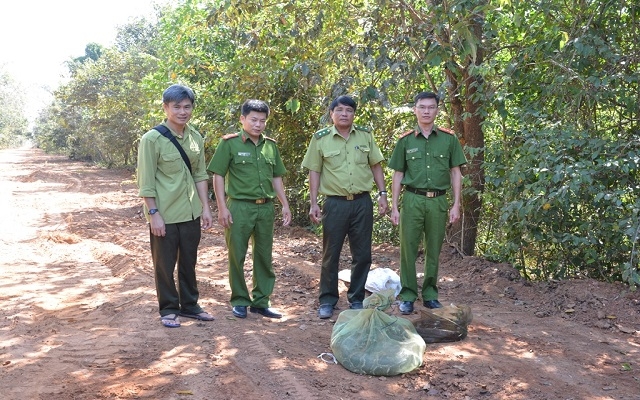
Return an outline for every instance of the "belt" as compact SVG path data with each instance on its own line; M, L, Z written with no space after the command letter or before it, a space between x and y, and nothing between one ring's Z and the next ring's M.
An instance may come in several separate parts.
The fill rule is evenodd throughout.
M432 198L440 196L446 194L446 190L437 190L433 191L416 189L409 186L405 186L405 190L406 190L415 194L427 197L428 198Z
M247 202L258 204L263 204L268 203L273 199L269 198L249 199L241 199L233 198L233 200Z
M352 201L350 200L355 200L361 198L365 196L370 196L370 192L360 192L362 193L354 194L350 194L346 196L326 196L328 197L336 199L345 200Z

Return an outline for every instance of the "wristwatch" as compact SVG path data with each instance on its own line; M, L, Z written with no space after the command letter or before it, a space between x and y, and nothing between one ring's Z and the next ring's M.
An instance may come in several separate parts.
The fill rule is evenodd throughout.
M155 209L150 209L148 212L149 215L153 215L157 213L158 211L158 209L153 208Z

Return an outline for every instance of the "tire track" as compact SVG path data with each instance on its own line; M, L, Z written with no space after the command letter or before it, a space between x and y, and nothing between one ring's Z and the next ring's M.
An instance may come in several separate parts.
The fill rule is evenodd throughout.
M251 357L234 357L234 363L249 377L255 376L257 372L259 372L259 376L270 376L275 382L280 389L278 392L274 393L275 398L286 398L312 400L320 400L320 398L304 386L306 379L297 377L295 372L289 369L285 366L279 366L275 363L271 364L267 362L260 365L265 366L269 371L260 371L256 371L257 367L254 360L270 360L278 357L263 341L262 337L254 331L250 331L243 334L240 340L244 345Z

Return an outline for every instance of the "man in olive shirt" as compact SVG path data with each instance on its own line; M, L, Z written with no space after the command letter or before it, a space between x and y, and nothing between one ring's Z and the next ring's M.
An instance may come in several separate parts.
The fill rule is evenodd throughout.
M422 92L416 96L413 109L417 119L417 127L407 132L400 137L389 161L389 167L395 171L392 178L392 201L391 220L394 225L400 225L400 273L402 288L399 296L402 300L400 310L402 314L411 314L414 308L413 304L418 296L418 290L415 264L420 243L424 239L425 258L423 287L421 293L424 306L431 309L442 307L438 300L438 290L437 286L439 257L445 234L447 215L449 223L453 223L460 219L462 177L460 166L467 163L460 143L453 133L433 125L438 112L439 97L433 92ZM449 212L446 191L452 187L453 204ZM402 185L404 188L401 211L397 210Z
M209 229L212 224L212 216L208 202L208 177L205 164L203 137L187 123L192 115L195 97L191 89L181 85L172 85L163 92L163 108L166 115L164 125L175 138L186 154L192 171L188 168L177 147L157 130L153 129L143 135L139 145L137 178L140 196L144 198L144 211L149 224L151 250L155 273L155 280L161 320L165 327L180 327L178 315L208 321L215 319L198 305L199 293L197 287L195 268L197 260L197 251L201 236L201 229ZM177 261L179 290L173 280Z
M387 203L383 171L381 164L384 158L374 139L372 133L367 129L353 124L356 108L356 102L349 96L339 96L330 104L330 116L334 125L317 132L313 135L303 161L302 166L309 170L310 209L310 219L315 223L323 222L323 256L320 281L318 317L322 319L330 318L339 299L338 284L338 274L340 255L345 238L348 236L352 259L350 286L347 293L350 308L361 309L365 293L364 288L371 264L371 243L373 224L373 207L370 192L375 181L378 189L378 212L384 214L387 210ZM318 193L326 196L322 211L318 204Z
M275 276L272 264L272 253L275 212L272 200L277 196L282 205L283 225L288 226L291 220L291 214L285 193L282 177L286 171L274 139L263 135L269 114L269 107L265 102L258 100L248 100L242 105L240 121L243 129L238 133L224 136L219 144L207 169L214 174L213 181L218 211L218 221L225 229L225 237L228 249L229 280L231 288L231 302L233 314L239 318L246 318L248 305L250 311L271 318L282 318L281 314L270 308L270 299L275 283ZM244 277L244 264L250 238L253 239L253 289L250 295Z

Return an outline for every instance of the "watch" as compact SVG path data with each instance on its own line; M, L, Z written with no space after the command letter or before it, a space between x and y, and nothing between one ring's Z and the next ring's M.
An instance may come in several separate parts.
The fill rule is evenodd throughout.
M148 213L149 215L153 215L157 213L158 211L159 210L155 208L153 209L149 209Z

